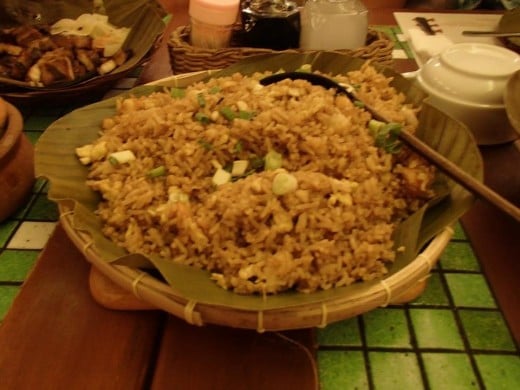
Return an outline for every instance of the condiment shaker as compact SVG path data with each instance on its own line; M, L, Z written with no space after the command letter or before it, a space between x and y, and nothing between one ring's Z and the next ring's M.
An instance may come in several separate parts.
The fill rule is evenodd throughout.
M233 31L233 27L237 20L239 8L240 0L190 0L189 4L190 26L190 43L194 46L211 49L217 49L229 46Z
M300 28L300 12L298 6L295 2L284 0L251 0L243 2L241 14L243 42L245 46L261 48L269 48L275 50L285 50L291 48L296 48L299 46Z
M302 49L317 50L326 50L355 49L365 45L368 29L368 11L365 5L359 0L307 0L301 12L301 25L300 46Z

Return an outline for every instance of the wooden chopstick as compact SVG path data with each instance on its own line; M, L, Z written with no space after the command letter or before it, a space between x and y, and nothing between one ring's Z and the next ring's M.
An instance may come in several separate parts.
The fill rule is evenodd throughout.
M448 159L435 151L418 138L406 131L401 130L400 139L415 151L426 159L466 189L483 199L494 205L520 222L520 209L506 199L490 188L477 180Z
M399 134L400 139L416 152L426 159L459 184L475 195L487 201L511 216L520 222L520 209L503 197L484 184L477 180L450 160L432 148L417 137L402 128ZM374 119L387 123L390 121L372 107L358 98L352 90L347 87L345 90L354 98L363 103L365 109L373 115Z
M520 209L503 197L470 175L454 163L428 145L411 133L401 128L399 135L400 139L416 152L438 168L448 176L473 194L489 202L515 219L520 223ZM337 82L327 77L314 73L294 71L296 72L275 73L260 80L261 84L266 85L286 79L304 79L316 85L320 85L326 88L334 88L339 93L343 93L352 101L357 101L361 103L366 111L370 113L374 119L387 123L390 122L387 118L370 105L358 97L353 87L347 84Z

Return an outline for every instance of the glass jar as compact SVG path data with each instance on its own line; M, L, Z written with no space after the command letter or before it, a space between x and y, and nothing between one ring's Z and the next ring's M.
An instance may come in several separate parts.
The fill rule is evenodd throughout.
M242 24L242 40L245 46L261 48L269 48L275 50L283 50L299 47L300 27L300 12L297 4L291 1L279 0L251 0L244 2L241 14Z
M308 0L303 7L301 14L301 26L300 47L304 49L315 50L355 49L365 45L368 29L368 11L364 4L359 0Z
M237 19L240 1L238 0L190 0L189 4L190 26L190 41L193 46L211 49L217 49L229 46L233 31L233 27Z

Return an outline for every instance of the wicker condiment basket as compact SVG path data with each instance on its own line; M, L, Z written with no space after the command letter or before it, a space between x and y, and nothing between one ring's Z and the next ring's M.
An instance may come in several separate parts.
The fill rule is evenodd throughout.
M377 283L371 288L358 293L346 295L339 298L317 303L309 303L281 309L255 310L238 309L190 301L183 297L165 282L146 272L132 267L112 264L103 259L92 242L90 235L74 227L74 204L63 200L59 205L61 223L70 238L96 270L122 289L155 308L163 310L192 324L200 326L210 324L255 330L259 332L288 330L317 327L324 327L331 323L356 316L385 305L407 302L415 298L422 292L431 270L435 265L452 237L453 231L452 227L447 227L434 237L419 255L408 265L401 270Z
M218 49L208 49L192 46L189 41L190 26L179 26L171 35L168 41L169 55L172 69L175 74L212 69L221 69L233 64L244 58L262 54L303 53L312 53L316 51L308 51L297 49L290 49L282 51L277 51L264 48L243 47L239 46L237 39L233 39L230 47ZM393 63L392 57L393 43L384 33L373 29L369 29L365 46L355 49L334 50L333 52L341 54L345 54L367 60L382 66L391 66Z

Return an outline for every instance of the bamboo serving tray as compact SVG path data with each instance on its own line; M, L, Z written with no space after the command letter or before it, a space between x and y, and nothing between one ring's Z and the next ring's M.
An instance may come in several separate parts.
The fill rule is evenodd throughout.
M421 248L421 252L400 268L381 280L355 284L353 289L328 295L324 294L321 298L299 300L297 294L293 295L289 305L263 304L252 298L251 304L239 304L226 300L213 300L200 295L183 294L181 288L169 284L156 272L110 262L102 254L104 249L97 249L87 225L79 223L75 218L76 201L73 195L59 190L53 198L58 204L62 226L72 241L91 265L90 292L94 299L104 307L120 310L141 310L158 309L180 318L191 324L200 326L208 324L255 330L259 332L288 330L319 327L362 314L386 305L409 302L421 294L427 283L427 279L453 235L452 225L457 215L470 205L471 197L464 194L460 188L453 188L453 199L461 204L455 215L441 219L442 223ZM41 160L38 165L40 174L54 176L56 168L62 169L64 162L55 152L57 146L72 145L70 141L55 138L65 130L62 122L49 132L41 147ZM214 72L208 70L176 76L156 82L154 86L181 86L199 80ZM463 158L477 150L468 137L464 136L465 144ZM425 110L424 120L429 123L435 111ZM77 163L74 158L66 162L73 170ZM480 164L471 167L480 173ZM457 123L453 123L454 129L462 131ZM48 157L50 161L44 164L44 157ZM453 150L451 142L449 151Z
M453 228L447 227L438 234L411 263L398 272L382 280L371 288L359 293L347 295L335 300L280 309L274 309L259 311L223 307L190 301L180 295L168 284L144 271L127 266L110 264L101 258L92 242L89 234L74 228L74 212L71 202L60 202L58 206L60 213L60 220L67 234L92 265L89 283L92 296L100 304L110 309L133 310L161 309L194 325L213 324L240 328L255 329L259 332L322 327L334 322L356 316L377 308L393 304L409 302L421 294L425 287L429 275L453 235Z

